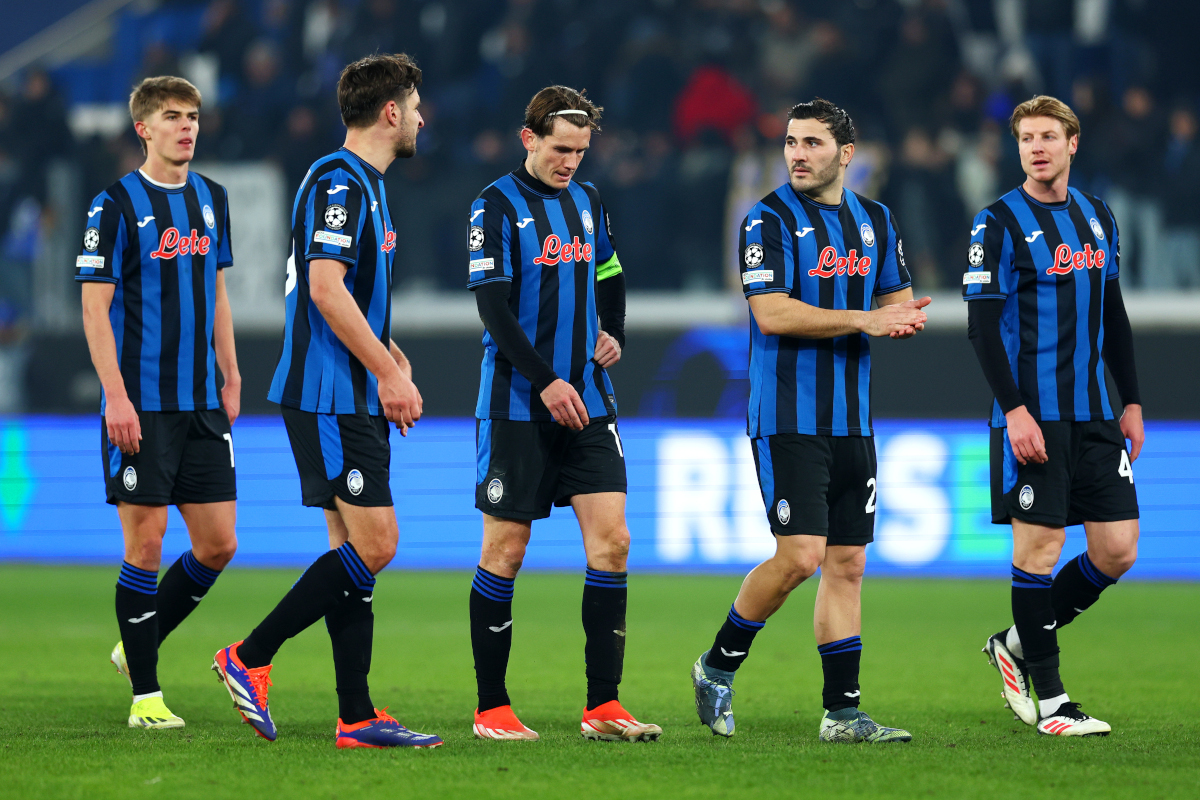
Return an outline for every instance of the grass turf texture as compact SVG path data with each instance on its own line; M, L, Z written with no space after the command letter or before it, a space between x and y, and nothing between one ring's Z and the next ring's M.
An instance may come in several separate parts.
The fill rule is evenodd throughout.
M337 710L328 636L320 623L287 644L276 659L270 701L280 738L267 744L240 722L209 667L214 651L248 632L295 580L300 571L232 569L161 649L159 673L169 707L188 722L183 731L128 730L128 686L106 661L118 634L111 606L117 568L0 566L0 636L8 655L0 664L0 797L150 798L355 797L402 791L406 797L577 797L595 794L656 797L789 797L854 792L893 797L998 797L1073 796L1154 798L1192 795L1198 784L1200 700L1192 689L1200 648L1193 624L1200 586L1123 583L1061 634L1065 682L1073 697L1115 728L1108 739L1042 738L1002 709L998 677L979 651L987 635L1002 627L1010 591L1004 582L867 580L864 590L863 707L883 724L906 726L916 737L910 745L829 745L817 741L821 675L810 626L815 580L801 587L760 634L736 685L738 733L731 741L714 737L696 721L688 672L696 655L709 646L740 583L732 576L632 576L630 583L629 636L622 700L637 717L663 725L663 740L649 744L586 742L578 735L584 688L580 611L581 575L529 574L518 579L509 689L522 720L543 735L540 743L474 741L471 735L474 681L466 619L469 574L385 572L377 587L372 697L413 729L441 734L447 745L432 751L335 750L333 734Z

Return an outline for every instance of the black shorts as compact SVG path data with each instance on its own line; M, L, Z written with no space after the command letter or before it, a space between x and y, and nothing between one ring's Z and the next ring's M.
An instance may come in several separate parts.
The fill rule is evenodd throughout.
M873 541L876 498L876 454L872 437L793 434L778 434L752 439L753 455L769 523L773 533L780 536L803 534L828 537L827 545L865 545Z
M1013 518L1029 523L1057 528L1089 522L1103 522L1138 519L1139 512L1132 471L1123 435L1116 419L1084 422L1052 421L1039 423L1045 442L1048 462L1019 464L1009 442L1006 428L992 428L990 443L992 523L1009 525Z
M233 444L230 425L225 410L207 410L159 412L155 411L137 411L142 437L137 454L124 455L108 438L105 418L101 416L101 442L106 488L106 500L110 504L121 502L142 505L159 505L232 501L236 499L236 487Z
M574 431L557 423L502 420L477 420L477 471L476 508L490 515L507 519L532 520L549 517L552 506L567 506L574 495L627 491L625 462L615 417L590 422L582 431Z
M386 417L363 414L346 414L340 415L309 412L284 406L281 410L300 477L303 505L336 511L335 495L350 505L369 507L389 507L393 505L390 487L390 428Z

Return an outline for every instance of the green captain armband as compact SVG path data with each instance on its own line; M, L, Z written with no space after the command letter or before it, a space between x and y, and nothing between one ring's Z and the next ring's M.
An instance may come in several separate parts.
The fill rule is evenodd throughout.
M596 280L601 281L613 277L622 272L622 266L615 251L612 256L605 262L597 267L596 272Z

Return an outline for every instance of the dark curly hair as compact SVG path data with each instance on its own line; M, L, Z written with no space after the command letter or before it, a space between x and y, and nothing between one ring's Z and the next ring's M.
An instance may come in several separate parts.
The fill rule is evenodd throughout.
M795 120L814 119L828 126L839 147L856 142L856 132L852 119L846 111L829 101L818 97L810 102L797 104L790 110L788 120Z
M422 73L410 56L401 54L374 54L347 65L340 75L337 90L338 101L343 123L349 128L369 128L375 121L382 107L389 101L399 101L421 86Z

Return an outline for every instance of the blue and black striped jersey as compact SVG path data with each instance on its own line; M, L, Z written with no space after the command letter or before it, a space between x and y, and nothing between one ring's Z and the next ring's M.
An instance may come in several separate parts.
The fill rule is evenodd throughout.
M968 253L968 268L963 278L964 299L1004 299L1001 332L1012 372L1028 411L1037 420L1084 421L1114 419L1105 379L1103 305L1107 282L1119 276L1119 235L1114 215L1103 201L1072 188L1065 203L1050 205L1036 201L1019 186L975 216ZM991 427L1004 427L1007 421L997 402L993 404Z
M217 371L213 341L217 270L232 266L227 190L220 185L192 171L181 188L166 188L151 182L135 169L97 196L91 204L81 250L76 261L76 280L114 283L115 291L109 314L123 381L134 408L143 411L211 410L221 408L216 379ZM107 400L102 397L102 414Z
M595 283L622 271L611 241L607 215L594 185L571 182L566 189L551 193L520 178L523 169L507 175L485 188L471 206L469 242L469 288L496 281L511 281L509 305L530 342L560 378L572 384L582 399L592 420L617 414L612 385L606 371L592 360L598 334ZM485 331L483 338L484 353L476 415L479 419L505 419L523 421L550 421L554 419L537 394Z
M887 207L846 189L838 206L818 204L785 184L756 204L742 224L740 235L741 275L745 296L779 291L809 305L827 309L871 310L875 296L902 290L911 284L894 218ZM762 333L751 312L749 436L758 437L784 433L844 436L871 436L869 336L861 333L826 339L807 339Z
M310 297L308 266L313 259L330 259L347 263L345 284L379 341L390 348L392 267L396 241L387 204L382 173L344 148L314 162L296 195L293 212L291 250L287 263L285 290L285 328L282 352L268 395L270 401L309 412L382 415L377 380L335 335Z

